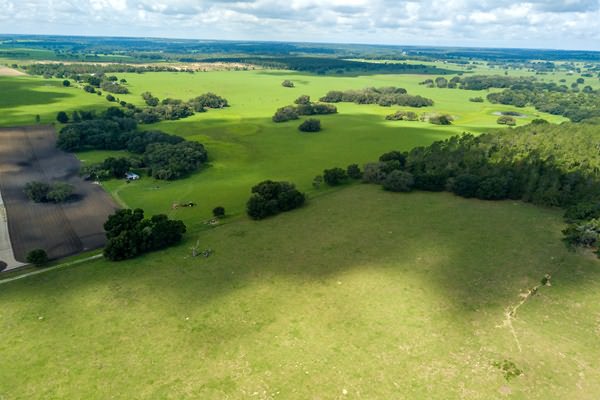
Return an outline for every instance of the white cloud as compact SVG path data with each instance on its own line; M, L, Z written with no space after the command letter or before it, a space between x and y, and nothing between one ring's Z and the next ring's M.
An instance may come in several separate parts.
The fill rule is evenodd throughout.
M327 0L165 0L20 0L0 0L0 31L4 33L79 34L181 37L216 39L237 39L362 42L396 44L471 45L600 49L600 0L534 0L522 1L500 0Z

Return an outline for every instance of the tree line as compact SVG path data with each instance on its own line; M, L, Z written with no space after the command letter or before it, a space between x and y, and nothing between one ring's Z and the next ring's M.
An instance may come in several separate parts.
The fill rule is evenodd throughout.
M353 102L357 104L377 104L381 106L391 106L393 105L415 107L425 107L434 105L433 100L417 95L409 95L404 88L390 87L386 87L376 88L373 87L360 90L336 91L330 91L319 100L326 103Z
M467 90L486 90L492 88L505 89L500 92L490 93L486 96L489 102L496 104L512 105L518 107L533 106L537 111L564 116L574 122L579 122L585 119L600 117L600 92L589 85L585 85L585 79L580 77L568 87L564 82L559 83L551 82L542 82L533 77L515 77L495 75L491 76L481 75L454 77L448 81L443 77L426 80L420 83L430 87L449 88L457 88ZM480 102L484 99L475 97L470 100Z
M353 179L361 178L363 182L379 184L387 191L409 191L415 189L430 191L448 191L463 197L490 200L512 199L521 200L539 205L565 208L565 219L569 224L564 233L566 242L571 246L582 246L597 249L600 245L600 161L596 138L597 125L567 123L559 125L538 122L517 129L496 131L476 136L465 134L434 143L428 146L415 148L407 152L393 151L382 155L377 162L367 163L359 174L353 165ZM322 182L335 186L350 179L349 166L346 171L340 168L325 170L323 175L315 178L315 186Z

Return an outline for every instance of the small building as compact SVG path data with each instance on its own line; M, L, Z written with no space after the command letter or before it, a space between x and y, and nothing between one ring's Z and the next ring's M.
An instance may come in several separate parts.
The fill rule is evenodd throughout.
M137 174L132 172L126 172L125 177L128 180L139 180L140 178L141 177Z

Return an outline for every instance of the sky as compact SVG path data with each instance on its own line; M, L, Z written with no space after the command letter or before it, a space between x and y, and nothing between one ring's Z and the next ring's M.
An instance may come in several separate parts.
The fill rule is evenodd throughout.
M600 0L530 0L526 2L507 0L425 0L421 1L385 0L133 0L0 0L0 33L164 37L172 38L357 43L408 45L436 45L600 50Z

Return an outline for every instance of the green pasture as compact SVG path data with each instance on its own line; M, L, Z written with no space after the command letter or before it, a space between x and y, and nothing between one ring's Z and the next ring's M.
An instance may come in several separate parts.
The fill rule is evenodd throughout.
M168 213L191 224L202 224L215 206L222 205L231 214L241 214L251 186L264 179L285 179L294 182L303 190L310 192L312 178L326 168L376 160L381 153L394 149L405 150L463 132L479 133L497 127L495 111L515 110L514 107L469 102L467 98L483 94L479 92L426 88L418 84L427 76L393 75L379 75L356 77L335 77L307 75L282 71L218 71L191 74L174 73L118 74L119 78L126 78L131 94L119 95L119 99L142 105L141 92L149 91L160 98L172 97L186 100L206 92L211 91L227 98L232 106L222 110L212 110L183 120L166 122L142 127L146 129L159 129L204 143L208 149L210 162L206 168L187 179L171 182L157 181L147 178L128 184L119 180L106 182L105 186L121 204L144 208L150 213ZM324 130L316 134L301 134L297 129L299 121L276 124L270 120L276 108L292 103L299 95L307 94L316 100L330 90L360 89L369 86L403 86L411 93L433 98L436 106L417 111L449 113L456 118L454 126L442 127L420 122L387 122L385 116L396 111L398 107L382 107L375 105L338 104L339 114L320 117ZM86 93L77 87L63 88L60 80L24 77L20 78L0 78L0 84L9 95L0 100L4 112L0 116L0 124L11 125L33 123L36 114L41 115L42 123L51 123L58 111L106 107L110 105L104 97ZM98 162L111 152L86 152L78 155L85 162ZM172 203L189 201L199 203L198 208L172 211ZM528 116L519 120L520 125L540 116L534 109L527 108L520 111ZM295 81L296 88L284 88L280 84L285 78ZM547 119L558 122L561 118L544 115Z
M476 399L505 398L522 399L595 398L600 391L599 350L600 327L596 293L600 284L597 263L592 257L569 252L560 241L561 213L516 202L487 202L431 193L392 194L370 185L354 185L314 199L301 209L259 222L240 220L188 235L182 245L124 263L97 261L0 285L0 355L0 398L17 399L51 398L274 399L411 398ZM505 311L522 300L521 294L538 284L545 274L551 274L552 286L539 288L538 294L521 306L512 324L515 337L506 323ZM508 359L523 373L509 380L494 364ZM209 258L190 258L190 248L197 243L216 252Z

